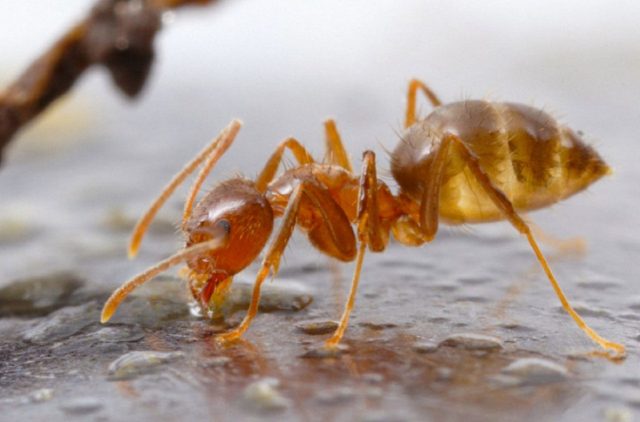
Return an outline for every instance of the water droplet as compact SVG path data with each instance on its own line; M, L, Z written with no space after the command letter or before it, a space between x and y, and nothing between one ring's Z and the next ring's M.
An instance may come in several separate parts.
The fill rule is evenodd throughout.
M276 390L279 385L279 380L274 378L264 378L248 385L243 392L243 403L250 409L256 411L278 411L286 409L289 405L289 400L283 396Z
M424 342L417 343L413 346L413 350L418 353L425 354L431 353L435 352L438 348L438 344L437 344L433 342L426 341Z
M454 334L449 336L439 343L440 346L446 346L460 348L470 350L498 350L504 348L501 340L495 337L471 333L460 333L458 334Z
M121 356L110 364L108 370L108 380L120 380L131 379L141 375L155 371L162 365L169 363L184 357L184 352L133 351Z
M549 360L538 358L523 358L515 361L510 364L501 371L505 374L516 378L519 385L533 385L544 384L562 381L568 378L569 374L565 367Z

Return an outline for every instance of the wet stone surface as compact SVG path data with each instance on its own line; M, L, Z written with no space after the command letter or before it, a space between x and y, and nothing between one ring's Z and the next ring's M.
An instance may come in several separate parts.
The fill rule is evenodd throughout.
M79 288L83 286L85 282L73 274L65 273L58 273L45 276L16 280L0 289L0 317L18 316L23 317L33 317L45 315L55 310L83 300L83 298L73 297Z

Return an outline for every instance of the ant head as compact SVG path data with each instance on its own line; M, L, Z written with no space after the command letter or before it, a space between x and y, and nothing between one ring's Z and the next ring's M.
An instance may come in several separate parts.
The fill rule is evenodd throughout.
M252 181L239 178L235 178L219 184L200 201L184 227L187 247L213 239L224 239L223 246L188 261L188 265L195 274L209 275L216 279L224 279L238 273L252 262L262 250L270 235L273 227L273 210L264 195L257 191Z

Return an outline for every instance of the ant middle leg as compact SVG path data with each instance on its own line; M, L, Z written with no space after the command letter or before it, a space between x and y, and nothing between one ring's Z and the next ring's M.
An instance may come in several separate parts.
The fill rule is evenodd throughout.
M416 112L417 94L417 90L421 89L432 105L433 107L437 107L442 104L440 100L434 92L423 82L417 79L412 79L409 84L407 99L407 105L405 123L405 128L408 128L416 122Z
M289 149L293 154L300 165L308 164L312 164L314 161L311 155L297 139L290 137L281 142L270 157L262 170L256 180L256 189L260 192L264 192L267 186L274 178L282 159L285 149Z
M335 121L333 119L329 119L324 122L325 130L325 138L327 151L326 152L326 156L323 162L340 166L350 172L353 172L352 164L346 151L340 135L337 129Z
M494 186L489 177L482 168L478 160L467 148L462 141L456 138L457 151L465 161L476 179L488 195L492 201L515 228L526 237L564 309L572 318L581 330L583 330L592 340L604 349L616 353L611 357L618 358L625 356L625 347L621 344L610 341L602 337L586 323L578 313L573 309L555 277L546 259L542 253L530 228L527 224L518 214L509 200L503 192Z

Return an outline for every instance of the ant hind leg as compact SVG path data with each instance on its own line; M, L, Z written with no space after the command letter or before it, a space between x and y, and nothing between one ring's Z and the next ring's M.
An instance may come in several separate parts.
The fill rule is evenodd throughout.
M293 153L295 158L300 165L310 164L314 162L314 161L311 155L297 139L290 137L281 142L272 154L257 178L255 183L256 187L259 192L264 192L267 186L273 179L282 160L282 157L285 149L289 149Z
M602 337L586 323L578 313L573 309L551 270L534 237L530 228L527 224L518 214L509 200L504 193L495 187L488 176L483 170L477 159L460 140L456 138L457 150L465 161L477 180L494 203L502 212L512 225L522 234L526 237L564 309L572 318L581 330L583 330L592 340L606 350L615 352L609 357L618 358L624 357L625 353L625 347L621 344L610 341Z

